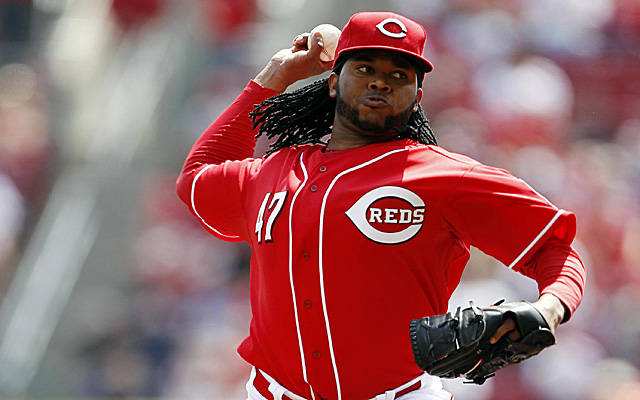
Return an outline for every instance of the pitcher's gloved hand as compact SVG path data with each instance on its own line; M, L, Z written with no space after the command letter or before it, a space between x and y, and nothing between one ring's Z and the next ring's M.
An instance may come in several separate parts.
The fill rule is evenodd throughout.
M555 337L544 318L537 309L528 302L522 301L495 305L481 309L470 302L470 307L463 309L458 307L456 312L413 320L410 325L410 334L415 360L419 367L430 374L444 378L455 378L463 376L477 384L482 384L499 369L522 361L537 354L545 348L555 343ZM492 345L489 339L508 317L514 320L521 339L514 341L505 335Z

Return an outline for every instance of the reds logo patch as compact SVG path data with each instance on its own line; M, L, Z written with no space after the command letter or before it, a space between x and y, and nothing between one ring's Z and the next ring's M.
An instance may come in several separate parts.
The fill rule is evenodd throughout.
M346 211L346 215L354 224L359 231L368 238L378 243L385 244L397 244L405 242L411 239L421 230L424 219L425 204L419 196L407 189L394 186L384 186L372 190L364 195Z

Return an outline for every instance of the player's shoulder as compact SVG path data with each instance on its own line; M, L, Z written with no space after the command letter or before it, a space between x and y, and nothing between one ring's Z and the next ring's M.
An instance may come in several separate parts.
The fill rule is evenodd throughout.
M414 151L421 155L414 158L419 162L427 163L440 171L441 174L463 178L468 182L474 181L479 182L499 182L520 185L523 181L506 169L501 167L483 163L469 156L462 154L450 151L438 146L416 143Z
M451 165L449 166L465 169L469 169L482 164L480 162L466 155L450 151L439 146L435 145L428 145L416 142L412 140L408 140L406 145L409 149L413 156L422 158L430 162L436 162Z
M283 164L294 161L294 162L299 159L301 153L311 150L318 150L325 147L321 145L309 144L304 144L302 145L297 145L285 147L274 152L268 155L262 156L262 161L264 165L272 164L274 163Z

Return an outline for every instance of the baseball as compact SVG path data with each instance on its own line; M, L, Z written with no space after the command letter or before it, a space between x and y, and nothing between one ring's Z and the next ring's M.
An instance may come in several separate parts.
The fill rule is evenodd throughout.
M322 52L320 56L320 60L326 62L334 61L336 47L338 42L339 37L341 33L341 30L335 26L330 24L322 24L315 27L310 33L308 40L309 42L315 32L319 31L322 35L324 47ZM308 41L308 45L310 48L310 44Z

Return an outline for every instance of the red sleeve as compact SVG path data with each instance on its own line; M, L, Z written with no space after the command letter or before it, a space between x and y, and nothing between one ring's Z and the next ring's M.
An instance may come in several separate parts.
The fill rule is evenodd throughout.
M224 167L220 164L228 161L248 159L253 156L256 141L255 137L256 131L252 129L252 122L249 116L255 105L276 94L276 91L264 88L252 80L237 98L204 132L192 147L177 181L176 188L179 197L200 220L207 230L216 236L225 240L237 241L241 240L237 233L232 234L220 226L213 226L211 219L215 219L213 215L207 212L207 220L204 215L205 211L203 207L196 208L196 201L201 204L218 199L226 199L226 202L221 202L219 212L229 215L240 206L239 202L232 203L231 199L237 200L241 183L241 173L251 170L236 163L226 163ZM196 182L198 182L198 193L196 197ZM201 190L202 186L206 186L206 190ZM226 179L221 181L218 177Z
M556 238L551 238L545 242L529 261L525 265L520 272L536 280L538 284L540 294L549 293L559 298L567 308L569 312L565 317L563 322L568 320L580 304L586 283L586 270L578 254L572 246L563 241Z
M553 293L573 312L580 302L584 288L585 270L576 252L570 246L576 234L576 219L574 214L558 208L520 179L501 169L478 164L463 175L445 203L444 212L453 232L466 242L500 261L507 266L536 280L542 293Z
M510 268L520 269L548 238L555 236L568 243L572 243L576 230L576 221L573 213L559 209L525 183L505 170L479 164L464 173L444 203L444 216L449 222L454 233L464 241L497 259Z

